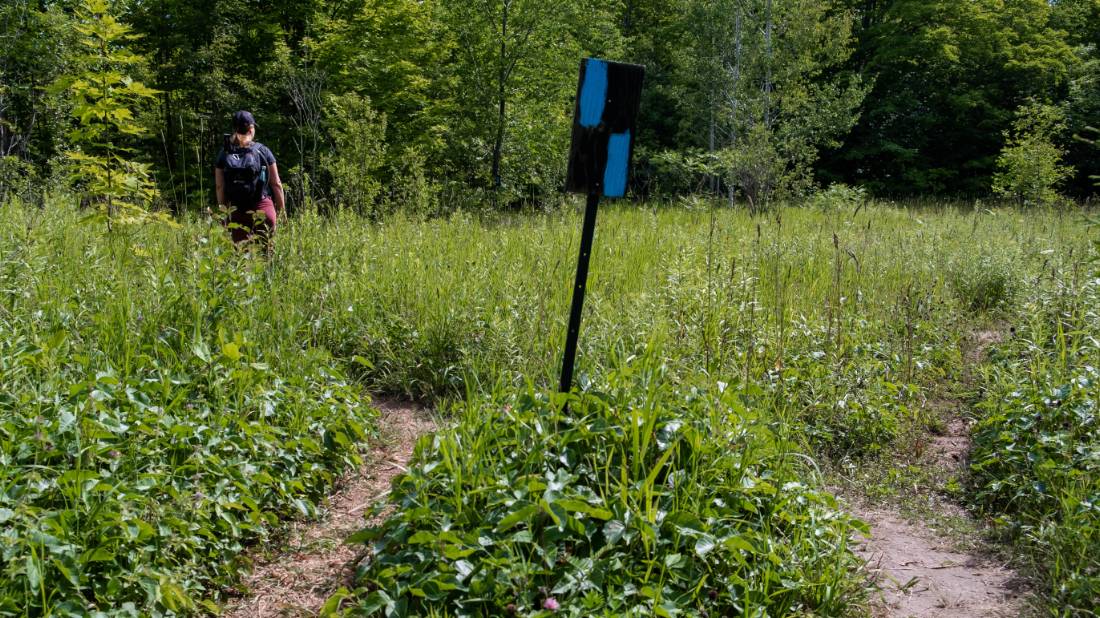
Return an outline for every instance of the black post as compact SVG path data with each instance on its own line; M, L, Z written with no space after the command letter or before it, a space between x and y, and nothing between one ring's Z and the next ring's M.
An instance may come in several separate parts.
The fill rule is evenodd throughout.
M564 351L559 392L569 392L572 386L574 367L587 280L598 206L600 196L598 188L589 191L584 216L577 269L566 341Z

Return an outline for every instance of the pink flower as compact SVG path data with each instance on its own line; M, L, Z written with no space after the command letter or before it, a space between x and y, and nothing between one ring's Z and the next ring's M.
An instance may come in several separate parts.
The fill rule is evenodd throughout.
M543 605L543 609L550 611L556 611L560 609L560 605L557 600L553 597L549 597L544 600Z

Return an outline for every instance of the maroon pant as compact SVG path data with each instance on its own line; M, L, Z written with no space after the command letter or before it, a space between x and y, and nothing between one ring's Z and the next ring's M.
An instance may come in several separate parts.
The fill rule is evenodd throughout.
M275 230L277 223L277 216L273 202L270 197L265 197L251 209L237 208L230 213L227 224L234 242L239 244L256 238L267 240Z

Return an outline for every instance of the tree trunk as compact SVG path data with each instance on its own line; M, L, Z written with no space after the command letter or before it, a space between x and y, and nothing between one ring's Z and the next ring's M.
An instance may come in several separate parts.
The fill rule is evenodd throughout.
M739 86L741 74L741 63L743 51L742 22L742 13L739 6L735 9L734 38L734 47L733 64L731 68L731 81L730 90L732 94L730 98L731 114L731 148L736 148L738 140L737 129L737 115L739 111ZM735 207L735 176L732 172L728 185L730 209Z
M492 166L491 173L494 188L499 190L502 186L501 167L502 151L506 117L506 94L505 83L507 76L506 70L507 56L508 14L511 0L505 0L502 4L502 12L498 83L498 118L492 156Z
M772 47L773 21L772 0L766 0L765 11L765 78L763 90L764 104L764 117L765 127L770 130L772 123L771 96L773 87L772 80L772 70L773 58Z

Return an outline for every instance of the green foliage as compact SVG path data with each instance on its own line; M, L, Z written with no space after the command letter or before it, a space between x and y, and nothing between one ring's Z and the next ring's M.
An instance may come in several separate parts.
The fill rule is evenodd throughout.
M860 333L859 340L846 351L849 358L833 359L821 349L792 352L783 369L784 378L791 386L777 388L776 396L793 398L800 429L810 450L837 460L847 459L856 460L884 453L893 445L901 432L913 420L906 407L914 401L915 388L904 383L913 376L907 375L905 363L884 363L882 359L887 346L866 333ZM923 335L932 340L931 332Z
M1003 141L1002 133L1010 128L1015 110L1033 97L1043 99L1063 93L1077 60L1063 33L1052 24L1052 3L1042 0L895 0L888 2L850 2L864 23L852 69L869 75L875 82L856 127L842 148L831 154L829 169L839 171L843 181L867 187L875 194L965 193L972 196L987 193Z
M135 230L128 252L118 252L58 203L47 212L8 204L0 218L0 276L7 291L0 302L0 478L0 571L0 614L11 616L132 616L191 615L215 610L215 602L239 579L245 547L266 537L282 517L311 516L337 475L358 461L358 451L374 416L367 399L323 350L303 348L291 340L278 352L264 340L267 327L251 310L270 301L266 267L239 254L218 230L146 228Z
M345 202L347 186L335 187L322 156L337 138L322 127L326 101L349 94L364 97L385 120L383 170L400 170L417 183L417 213L531 202L547 207L559 205L578 60L587 54L646 65L634 189L671 198L700 191L762 210L772 198L802 197L817 183L843 182L878 195L928 193L979 195L988 193L1015 110L1036 97L1062 109L1070 133L1100 124L1100 12L1094 0L885 0L638 0L607 2L570 0L550 6L529 0L350 0L336 3L273 0L260 12L248 0L111 2L109 14L140 38L120 42L149 63L112 69L158 89L156 105L123 104L141 118L142 134L115 141L127 161L157 161L149 170L118 168L125 175L154 177L164 200L174 206L210 203L210 168L233 110L248 108L260 118L261 139L275 150L292 194L292 210L306 198ZM40 183L52 184L61 152L71 151L65 97L43 85L112 72L88 67L71 3L10 0L0 10L0 154L33 162ZM1085 144L1056 142L1074 173L1062 190L1078 198L1093 191L1089 177L1100 173L1100 157ZM137 191L131 202L145 200L137 185L105 183L112 192ZM92 175L105 170L83 161ZM677 157L690 165L668 166Z
M1022 206L1036 206L1053 204L1059 198L1056 188L1072 175L1073 169L1061 163L1065 152L1053 142L1065 129L1064 118L1058 109L1049 105L1033 104L1019 108L1012 132L1005 132L1006 143L997 161L998 173L993 176L993 189L995 193L1012 199Z
M821 210L828 211L832 210L849 211L855 211L866 205L868 201L867 191L862 187L852 187L842 183L833 183L823 190L817 192L809 199L809 204Z
M66 153L73 164L73 179L92 202L101 208L109 228L114 222L133 223L161 218L147 210L157 194L150 165L127 157L135 152L124 144L125 139L143 136L143 128L135 119L135 111L143 102L155 97L156 92L133 78L130 72L143 63L143 58L125 49L124 44L133 38L130 28L111 15L107 0L85 0L78 10L75 29L81 36L78 42L81 52L78 61L82 73L64 77L53 85L56 90L67 90L72 102L72 115L78 126L69 133L69 139L81 149Z
M44 168L63 145L65 123L63 98L43 87L56 80L69 68L73 35L64 8L57 3L40 3L29 0L10 0L0 5L0 130L0 157L11 157L30 162L37 168Z
M402 616L442 613L461 615L549 615L548 609L566 616L711 614L840 615L860 586L849 574L855 559L846 550L849 527L857 524L839 512L832 497L809 488L805 470L787 455L788 448L742 394L730 389L676 391L656 350L609 373L607 380L579 397L564 397L528 390L467 402L455 428L421 441L411 470L394 481L391 499L400 509L380 526L352 536L352 541L371 542L371 557L359 580L377 590L364 595L356 614Z
M975 428L972 461L973 502L984 512L996 517L1003 530L1020 545L1031 567L1045 585L1044 596L1054 616L1089 615L1100 596L1100 559L1094 549L1100 545L1100 419L1097 407L1100 395L1100 348L1096 343L1100 328L1094 308L1100 299L1100 284L1094 279L1082 285L1035 290L1023 312L1024 324L1014 339L997 351L992 369L985 375L980 424Z
M684 3L684 9L694 25L684 33L684 45L677 49L677 95L690 105L682 120L683 139L693 146L704 147L715 157L707 173L721 178L728 191L742 192L753 209L760 209L772 193L801 195L808 187L819 149L836 145L855 123L866 90L858 76L837 71L852 54L853 15L824 2L805 0L699 0Z
M1065 114L1069 130L1075 134L1088 134L1088 127L1100 127L1100 46L1096 45L1100 38L1100 3L1095 0L1059 0L1054 7L1054 16L1060 29L1065 31L1079 62L1072 72L1066 97L1059 105ZM1067 189L1076 195L1088 196L1095 193L1095 185L1091 177L1100 175L1100 150L1090 147L1087 143L1075 141L1067 144L1066 162L1075 169L1074 177L1067 184Z
M346 210L323 217L307 209L281 225L270 261L250 259L234 250L218 225L182 218L180 228L136 227L125 250L81 221L74 204L54 200L0 208L0 464L1 495L0 592L12 614L168 614L169 608L220 602L245 566L239 556L253 543L263 543L278 518L311 513L333 477L348 467L372 419L364 391L430 399L471 397L455 436L464 440L485 425L552 453L556 438L507 426L509 417L526 424L555 412L548 400L513 387L530 380L538 394L556 381L580 220L575 208L544 215L479 219L466 214L422 220L399 213L376 222ZM579 377L590 390L563 420L603 419L625 430L624 412L649 410L659 422L685 417L665 467L704 437L702 454L728 472L738 443L759 466L738 471L787 479L795 473L804 486L758 496L765 489L710 483L706 466L695 469L697 483L660 489L685 499L727 490L796 517L825 507L805 455L841 461L875 457L912 429L917 404L952 366L943 359L960 326L947 276L953 264L976 260L974 246L994 246L1016 280L1051 280L1046 261L1086 255L1089 240L1076 220L1048 212L1014 213L940 207L908 210L872 202L857 212L785 206L766 219L697 199L692 210L662 206L602 208L579 357ZM737 575L740 588L775 592L774 603L841 610L849 581L840 567L809 568L821 548L807 520L760 519L750 513L743 526L756 561L767 536L785 565L740 564L726 548L666 552L653 571L695 577L704 563ZM619 362L652 339L662 341L661 365ZM610 577L639 576L637 536L611 549L632 559ZM584 444L627 445L621 435L601 429L583 437ZM433 486L469 487L436 469L422 477ZM482 457L487 466L523 452L514 450ZM580 475L580 463L540 460ZM841 520L818 520L831 539ZM499 496L494 484L470 500ZM830 574L835 587L807 587ZM685 583L665 577L652 591ZM723 443L722 429L747 431ZM807 571L808 579L768 579ZM656 468L651 449L638 462ZM717 596L732 594L710 577ZM537 586L520 588L538 603ZM453 461L473 466L460 449ZM489 384L505 384L492 399ZM644 495L628 483L627 496Z
M399 210L415 217L433 216L441 214L440 183L429 179L427 157L415 148L406 148L396 160L392 162L389 170L390 186L387 198L391 210Z
M972 312L986 312L1007 307L1017 292L1018 285L1015 271L1004 258L987 252L982 252L975 260L961 260L953 264L948 274L949 283L954 294L961 306Z
M305 42L315 63L327 76L327 88L335 94L353 93L369 99L371 106L386 118L384 144L388 146L386 163L391 166L402 157L405 149L416 148L430 159L433 166L441 166L450 124L448 114L452 113L450 85L454 79L448 67L448 56L453 53L453 37L440 23L441 2L406 0L360 0L342 4L337 10L319 6L315 17L314 34Z
M1100 139L1093 138L1093 136L1100 136L1100 130L1090 126L1085 128L1083 132L1086 135L1076 135L1075 138L1080 142L1082 142L1090 146L1100 152ZM1095 187L1100 188L1100 173L1089 177Z
M0 205L7 203L10 199L21 198L25 201L31 201L37 179L36 169L29 162L14 156L1 156L0 161Z
M619 56L620 39L614 25L614 9L602 3L573 0L549 4L535 0L476 0L468 2L444 2L441 20L454 39L454 102L456 113L450 119L449 161L476 186L494 188L503 202L558 190L564 182L573 108L570 102L576 91L578 59L586 55Z
M382 186L379 177L379 172L385 161L386 145L385 141L386 119L372 109L369 100L354 94L330 97L325 107L325 119L328 131L332 137L333 149L321 155L321 173L327 174L331 202L338 207L353 209L362 214L375 215L379 213L379 200Z

